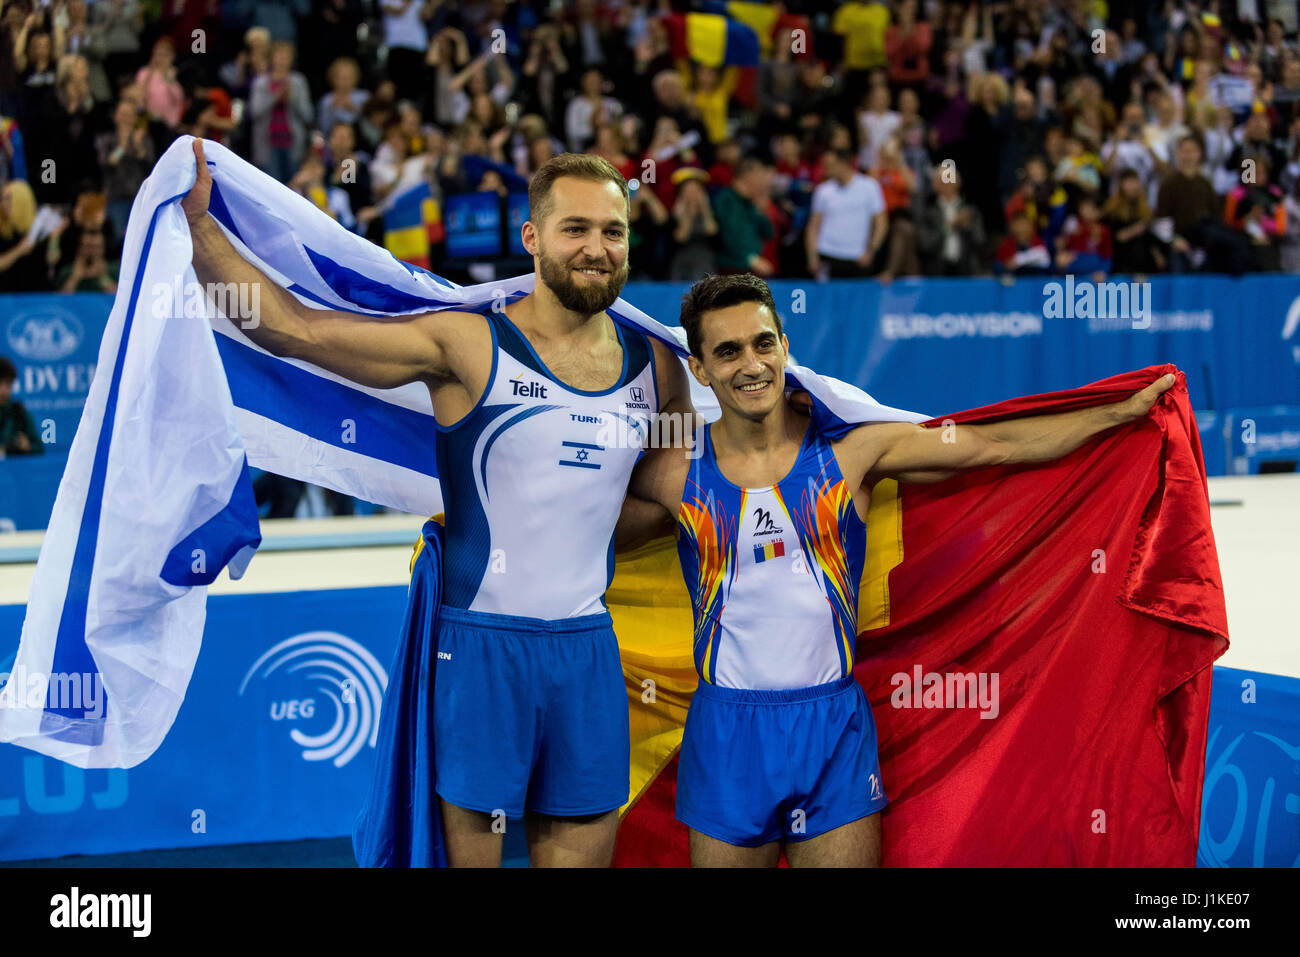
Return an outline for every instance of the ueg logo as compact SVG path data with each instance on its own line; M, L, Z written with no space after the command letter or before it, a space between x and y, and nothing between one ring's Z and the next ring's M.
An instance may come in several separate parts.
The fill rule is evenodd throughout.
M82 894L77 886L73 886L68 894L56 894L51 899L50 926L56 928L130 928L134 937L148 937L151 932L151 894Z
M293 726L288 736L303 749L302 757L308 761L332 760L336 768L347 764L368 743L373 749L377 744L379 713L387 683L387 673L370 651L349 637L334 632L316 631L295 636L276 644L255 661L241 683L238 694L242 697L255 677L273 684L278 693L269 694L269 720L293 723L313 721L317 717L318 703L323 697L333 704L332 724L322 733L309 734Z

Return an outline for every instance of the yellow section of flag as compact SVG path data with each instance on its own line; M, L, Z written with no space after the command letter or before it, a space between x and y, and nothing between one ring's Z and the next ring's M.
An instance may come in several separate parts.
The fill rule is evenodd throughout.
M427 232L423 224L386 232L384 238L385 248L398 259L404 261L429 255L429 245Z
M685 719L698 680L692 655L693 613L682 575L674 539L665 537L618 556L613 580L605 595L618 639L629 704L631 756L630 800L619 813L627 812L680 747Z
M769 56L773 43L773 30L779 15L778 9L773 4L758 2L747 2L747 0L733 0L727 4L727 12L730 17L751 27L758 36L763 55Z
M725 17L714 14L688 13L686 17L686 34L687 48L692 59L706 66L719 67L724 63L727 38L727 21Z
M874 486L871 492L866 533L866 557L858 596L857 625L859 634L887 626L890 621L890 606L888 576L891 570L903 562L902 510L897 480L883 479Z

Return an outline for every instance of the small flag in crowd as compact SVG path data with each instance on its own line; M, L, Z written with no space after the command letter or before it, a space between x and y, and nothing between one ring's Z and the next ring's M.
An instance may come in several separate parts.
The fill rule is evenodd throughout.
M400 195L384 215L384 247L398 259L428 270L431 264L430 247L445 240L445 231L440 205L427 183L420 183Z

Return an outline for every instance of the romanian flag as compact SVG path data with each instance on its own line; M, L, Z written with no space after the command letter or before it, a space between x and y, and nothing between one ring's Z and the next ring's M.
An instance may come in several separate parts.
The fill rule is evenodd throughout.
M756 67L759 61L760 41L753 28L745 23L717 13L672 13L663 17L668 33L671 53L676 60L689 59L710 67L732 66Z
M771 50L774 30L781 15L781 8L777 5L764 2L748 2L748 0L733 0L725 4L725 12L731 18L750 27L758 37L763 55L768 55Z
M763 544L756 544L753 548L755 562L760 563L773 558L782 557L786 554L783 540L777 540Z
M1057 462L976 469L929 486L882 481L871 492L855 674L868 694L877 727L883 783L891 802L882 813L885 866L1194 866L1199 830L1212 664L1227 648L1226 608L1210 518L1204 458L1182 373L1144 420L1108 431ZM692 614L671 539L664 538L620 557L607 598L620 644L632 721L632 799L624 809L614 863L625 866L685 866L689 863L687 829L674 818L676 758L696 677L691 658ZM1165 366L1122 374L1079 389L1016 399L931 420L973 423L1056 412L1124 399L1175 367ZM995 693L990 707L947 707L930 691L955 675L984 676Z
M445 231L440 204L427 183L420 183L397 197L384 215L384 247L398 259L429 270L431 264L430 247L445 241Z
M6 144L9 148L5 151L10 154L10 180L26 179L26 171L25 152L22 135L16 120L6 116L0 116L0 144Z
M706 0L703 6L704 12L724 15L751 28L759 40L762 56L770 57L777 32L782 28L803 29L805 46L810 47L812 34L810 23L807 17L786 12L783 4L754 0ZM801 58L809 52L805 50L797 56Z

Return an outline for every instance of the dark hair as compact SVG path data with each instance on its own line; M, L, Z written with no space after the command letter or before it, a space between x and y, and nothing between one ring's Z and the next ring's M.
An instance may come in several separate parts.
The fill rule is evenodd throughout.
M733 181L741 179L758 169L764 169L765 165L762 160L756 157L751 156L740 159L736 166L733 176Z
M605 159L589 154L563 153L544 162L532 176L528 191L529 195L530 219L535 223L540 223L550 215L552 206L551 189L556 180L565 176L573 177L595 182L611 182L618 186L626 206L629 202L629 189L627 181L619 171Z
M1206 152L1204 144L1199 136L1194 133L1189 133L1179 138L1177 146L1180 147L1185 142L1190 141L1195 144L1201 157L1204 158Z
M1270 158L1267 153L1260 149L1252 149L1245 153L1246 158L1253 160L1257 170L1262 170L1266 176L1271 176L1273 171Z
M17 370L14 364L6 357L0 355L0 382L11 382L17 380Z
M694 283L682 299L680 323L686 332L689 351L698 358L702 358L702 317L707 312L722 309L745 302L756 302L768 308L774 320L778 336L782 335L782 323L768 284L754 274L743 273L724 275L710 275Z

